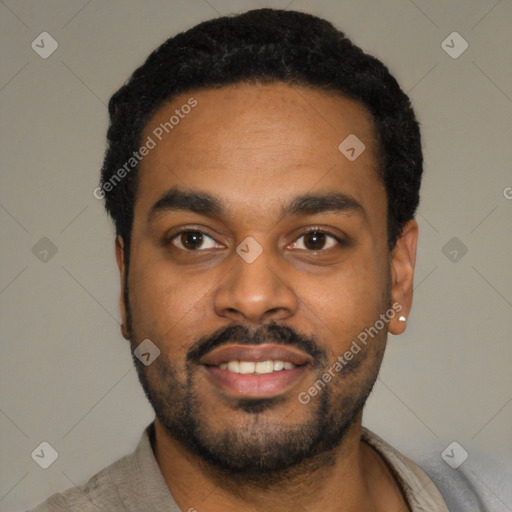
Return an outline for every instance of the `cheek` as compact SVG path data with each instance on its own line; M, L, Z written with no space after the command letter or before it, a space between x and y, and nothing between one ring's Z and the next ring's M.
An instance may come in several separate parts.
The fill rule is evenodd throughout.
M368 263L372 259L359 257L351 263L327 276L314 276L302 277L296 291L300 301L303 305L302 315L309 320L311 330L326 340L334 340L331 345L336 353L344 349L365 327L373 325L378 315L387 309L387 277L385 268L378 268L374 262Z
M205 304L211 285L203 280L171 268L170 263L163 258L152 257L140 249L131 260L135 263L130 267L129 285L130 299L134 328L138 334L149 338L160 339L163 343L177 336L197 314Z

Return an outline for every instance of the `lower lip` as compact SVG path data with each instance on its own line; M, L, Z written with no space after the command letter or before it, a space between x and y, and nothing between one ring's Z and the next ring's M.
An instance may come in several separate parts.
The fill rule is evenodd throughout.
M283 370L266 374L239 374L213 366L203 366L211 380L219 387L233 396L241 398L267 398L282 394L288 391L296 385L304 375L307 370L307 366L301 366L288 370Z

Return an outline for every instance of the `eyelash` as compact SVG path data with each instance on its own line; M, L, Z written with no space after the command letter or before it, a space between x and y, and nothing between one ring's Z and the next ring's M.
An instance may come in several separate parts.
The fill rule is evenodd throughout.
M176 233L175 233L167 239L166 244L171 244L176 248L183 251L188 252L201 252L207 249L190 249L182 248L175 246L172 242L176 239L181 235L185 233L198 233L209 238L217 243L219 243L207 233L199 229L184 229ZM296 238L293 243L310 233L316 233L326 235L326 236L335 240L339 246L346 246L347 242L341 239L337 236L330 232L326 230L318 228L309 228ZM311 253L318 252L324 252L332 248L327 249L311 250L305 249L306 251ZM298 250L304 250L303 248Z

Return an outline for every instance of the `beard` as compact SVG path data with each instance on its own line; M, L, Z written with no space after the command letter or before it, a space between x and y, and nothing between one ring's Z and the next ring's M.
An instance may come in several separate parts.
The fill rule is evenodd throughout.
M197 390L195 377L200 358L214 348L231 343L256 345L264 343L288 344L301 349L313 357L316 377L320 380L322 375L330 366L326 352L314 337L302 335L288 326L271 323L252 329L244 325L231 325L195 341L186 353L185 378L178 376L184 373L163 353L147 367L133 353L136 347L132 315L130 310L127 284L124 291L127 314L127 329L132 348L132 355L141 385L159 421L169 436L177 441L191 453L196 455L210 468L224 479L265 488L328 464L334 460L334 449L340 446L350 428L361 415L365 403L375 383L383 356L387 330L381 340L375 339L342 369L330 383L319 390L318 396L307 405L300 404L299 399L285 396L257 399L230 398L228 404L238 421L232 427L218 428L209 419L205 404ZM281 403L297 399L297 408L303 408L302 420L287 425L275 417Z

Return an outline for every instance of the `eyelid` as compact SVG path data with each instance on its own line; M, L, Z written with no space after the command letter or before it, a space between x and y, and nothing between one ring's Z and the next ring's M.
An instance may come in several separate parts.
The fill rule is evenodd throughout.
M329 230L325 228L317 227L310 227L303 231L302 231L300 235L296 237L292 243L296 243L299 239L306 235L310 233L320 233L325 235L330 238L334 239L338 246L343 246L347 244L347 241L340 237L341 236L336 235ZM329 249L309 250L306 249L306 251L311 253L320 252L325 252ZM304 250L303 248L298 250Z
M184 233L198 233L209 238L219 245L225 245L220 242L213 236L207 232L204 228L200 228L192 226L180 226L178 231L172 231L171 233L167 233L164 238L164 245L172 245L178 249L187 252L198 252L207 250L205 249L197 249L193 251L192 250L182 249L180 247L176 247L172 242L178 237Z

